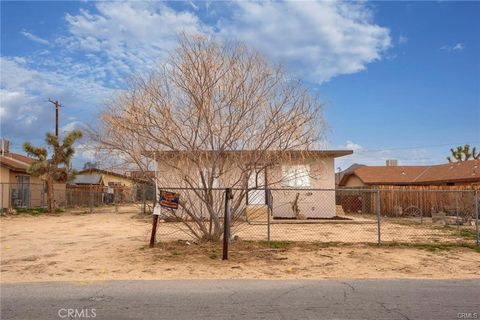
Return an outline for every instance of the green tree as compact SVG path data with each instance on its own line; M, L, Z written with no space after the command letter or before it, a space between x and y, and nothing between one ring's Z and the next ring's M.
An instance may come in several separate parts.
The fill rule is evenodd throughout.
M32 156L36 159L26 171L33 176L39 177L46 183L47 191L47 203L49 212L54 214L56 207L54 192L54 183L60 183L65 182L72 178L75 174L70 165L71 159L75 152L73 145L82 135L81 131L76 130L71 132L64 138L62 143L59 142L59 138L47 132L45 140L49 148L53 151L51 159L48 159L48 152L46 147L35 147L29 142L25 142L23 146L24 150L31 156Z
M471 159L475 159L476 160L480 159L480 152L476 152L476 147L473 147L470 151L470 145L468 144L463 145L465 146L458 146L456 149L452 148L450 149L451 155L452 156L447 157L448 162L462 161L466 161Z

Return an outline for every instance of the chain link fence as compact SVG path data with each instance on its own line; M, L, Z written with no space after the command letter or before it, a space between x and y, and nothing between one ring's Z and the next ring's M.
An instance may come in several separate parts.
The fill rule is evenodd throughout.
M233 199L230 203L230 239L234 241L268 241L342 243L478 243L478 209L479 195L477 190L467 190L443 191L439 190L408 191L400 190L360 189L317 190L313 189L257 189L251 190L233 189ZM209 195L202 194L205 190L170 188L162 189L179 194L180 202L179 210L162 209L157 230L157 240L162 241L187 240L194 241L203 237L213 237L215 230L222 231L216 224L222 225L224 216L224 189L209 190Z
M106 212L114 210L117 212L134 212L151 213L153 209L153 204L155 197L155 189L153 185L145 184L136 184L128 186L74 185L58 184L54 184L54 194L55 204L59 211L64 211L66 210L90 213L99 212ZM0 205L3 211L36 213L46 211L48 200L48 193L45 185L40 183L29 183L25 184L11 183L0 183Z
M235 241L297 241L331 243L479 243L478 221L480 192L476 190L457 190L357 189L313 189L273 188L269 189L232 189L233 197L229 204L230 226L230 240ZM179 209L161 208L157 230L157 241L170 241L183 240L194 241L202 239L221 240L223 236L223 224L225 212L225 189L164 188L163 191L171 191L179 195ZM55 200L58 207L64 210L88 213L101 212L129 212L151 214L155 203L155 189L153 185L140 184L130 187L75 186L55 185ZM47 193L43 184L0 184L2 209L14 208L18 211L39 210L47 206Z

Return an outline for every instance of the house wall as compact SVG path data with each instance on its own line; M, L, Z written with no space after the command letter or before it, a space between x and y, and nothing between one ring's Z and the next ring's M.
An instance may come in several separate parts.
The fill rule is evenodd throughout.
M334 158L327 157L323 158L308 159L286 162L281 165L274 166L267 169L267 183L270 188L277 188L283 190L272 190L273 202L273 213L274 217L293 218L294 214L292 210L292 204L294 201L297 193L299 193L299 206L300 212L311 218L326 218L336 216L335 197L335 187ZM282 183L282 165L298 165L300 164L306 164L310 165L310 187L302 189L293 189L286 186ZM185 187L180 178L168 167L164 165L160 160L157 164L157 181L159 187L163 188ZM240 170L233 169L229 171L229 175L224 177L219 182L219 187L224 187L230 185L229 181L236 181L240 175ZM192 170L191 177L196 175L195 170ZM312 189L329 189L327 190L310 190ZM182 191L184 195L187 192Z
M292 189L287 187L281 182L282 174L282 165L274 167L267 171L267 177L269 184L273 189L278 188L284 190L272 190L273 204L273 216L276 218L291 218L295 217L292 207L298 192L298 205L301 214L305 214L309 218L327 218L336 216L335 197L335 185L334 158L319 158L300 161L292 161L282 164L285 165L303 165L308 164L310 167L310 188ZM312 189L323 189L321 190L310 190Z
M108 186L110 182L115 183L119 183L123 186L128 187L132 187L136 183L132 180L128 178L121 177L114 175L104 173L95 171L90 172L86 171L87 172L82 172L81 175L100 175L102 176L103 184L104 186Z
M1 200L0 208L8 208L9 206L9 190L10 174L10 170L4 166L0 166L0 189L1 187L0 194L0 202Z
M113 175L106 174L100 173L101 174L105 186L108 186L110 182L116 183L120 183L124 186L128 187L132 187L134 185L134 181L131 180L131 179L120 177ZM82 174L86 174L88 173L84 173ZM99 173L95 173L95 174L99 174Z
M28 176L30 177L29 181L30 185L29 187L30 191L30 195L29 196L30 200L29 207L39 207L44 205L46 200L43 196L43 181L39 177L35 177L28 174L10 171L10 193L18 188L17 185L17 176Z
M362 187L366 186L358 177L354 175L350 175L350 176L347 180L344 186L343 187L349 188Z
M1 208L8 208L13 206L14 204L10 203L12 192L18 188L17 181L17 176L26 175L30 177L29 192L29 200L28 207L39 207L46 206L47 200L44 188L44 182L39 177L35 177L27 174L13 171L5 167L0 167L1 184L0 189ZM65 204L66 192L66 183L59 183L54 185L55 197L58 206L62 206Z

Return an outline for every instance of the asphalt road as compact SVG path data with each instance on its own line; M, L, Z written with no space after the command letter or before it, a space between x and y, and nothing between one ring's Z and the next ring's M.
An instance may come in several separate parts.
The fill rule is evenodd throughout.
M268 319L480 319L480 280L450 281L420 280L328 281L293 280L289 281L201 280L185 281L117 281L84 283L62 282L9 284L1 284L1 319Z

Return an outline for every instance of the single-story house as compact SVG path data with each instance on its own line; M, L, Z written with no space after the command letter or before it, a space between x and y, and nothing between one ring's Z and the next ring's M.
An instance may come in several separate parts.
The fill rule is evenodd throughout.
M79 172L68 186L72 202L83 202L78 198L84 198L86 193L95 192L94 203L112 203L114 197L119 201L133 201L140 200L146 197L148 199L153 197L149 194L153 194L151 183L147 180L97 168L90 168Z
M74 184L80 184L84 185L86 184L101 185L107 187L133 187L136 183L143 182L143 180L132 177L122 174L110 171L95 168L91 168L80 171L73 181Z
M272 213L274 218L292 218L296 216L292 208L294 202L298 203L298 210L308 218L328 218L336 216L335 193L335 179L334 162L335 158L352 154L352 150L323 150L299 151L270 151L261 155L267 159L281 159L271 164L252 169L249 177L239 184L242 174L241 167L246 168L258 154L254 151L229 151L211 156L215 151L209 151L197 152L198 156L210 159L221 157L229 168L228 172L220 176L213 181L213 187L224 188L229 187L246 188L250 191L245 196L245 211L254 208L265 207L271 198ZM183 179L179 175L191 170L190 178L196 174L200 177L199 170L194 168L188 163L182 163L183 155L186 151L159 151L149 155L157 160L157 186L161 189L184 187ZM174 170L172 163L179 167L183 166L183 170ZM282 152L278 156L273 153ZM203 170L211 170L207 167ZM259 163L257 158L255 163Z
M396 165L378 166L359 166L343 174L339 183L339 187L353 188L375 186L445 186L480 185L480 160L469 160L465 161L444 164L424 166L400 166Z
M5 146L0 155L0 196L1 203L0 207L3 209L8 208L16 208L20 207L25 208L46 206L46 193L44 181L27 173L27 168L33 163L34 159L28 157L20 154L10 152ZM54 186L57 205L62 205L65 201L65 183L57 183Z
M360 167L365 166L362 164L355 163L351 165L346 169L342 171L335 173L335 183L336 187L338 187L340 182L345 174L349 173Z

